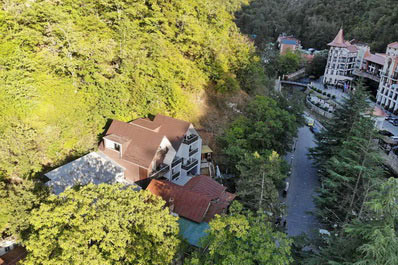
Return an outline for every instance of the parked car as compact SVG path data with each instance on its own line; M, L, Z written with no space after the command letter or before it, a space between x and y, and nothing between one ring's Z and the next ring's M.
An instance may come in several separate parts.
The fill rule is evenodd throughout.
M314 126L314 123L316 121L312 118L308 116L305 116L306 124L306 125L310 127Z
M396 118L391 118L387 121L389 122L395 126L397 126L398 124L398 119Z
M395 135L391 136L390 135L390 139L395 140L393 141L398 141L398 136L393 136Z
M389 137L394 136L394 134L387 130L380 130L379 133L380 134L384 136L388 136Z
M318 126L314 125L315 126L310 127L310 130L315 134L320 133L320 128L319 130Z

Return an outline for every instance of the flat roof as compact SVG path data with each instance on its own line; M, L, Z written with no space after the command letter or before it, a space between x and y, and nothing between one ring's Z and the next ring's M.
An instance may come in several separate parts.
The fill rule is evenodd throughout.
M203 237L207 236L207 232L210 228L209 224L204 222L200 223L196 223L192 221L180 217L178 221L179 227L180 229L179 234L192 245L198 247L202 247L200 243L202 243L200 241Z
M97 184L106 183L111 184L117 182L117 179L123 177L123 173L125 169L101 153L96 152L92 152L71 162L55 169L45 174L50 180L46 183L52 190L54 194L58 195L68 188L77 185L86 185L90 183Z

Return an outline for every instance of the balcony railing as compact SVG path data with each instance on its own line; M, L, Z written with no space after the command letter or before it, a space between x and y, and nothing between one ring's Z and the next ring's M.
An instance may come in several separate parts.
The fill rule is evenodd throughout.
M198 160L194 159L193 159L189 161L188 162L188 163L182 166L182 170L183 169L187 171L191 170L192 168L198 164Z
M193 156L194 154L198 152L198 148L194 149L189 151L189 156Z
M157 177L161 176L165 174L169 171L169 166L166 164L160 163L154 171L151 172L153 173L149 176L152 177Z
M379 78L378 74L372 74L368 72L364 71L362 71L355 69L353 72L354 75L360 76L371 79L377 82L381 81L380 80L380 76Z
M173 180L178 177L180 176L180 171L177 171L179 172L174 172L176 173L172 174L172 180Z
M172 167L174 167L181 163L182 163L182 158L176 157L175 158L172 163Z
M184 138L183 143L189 145L193 143L198 140L198 135L196 135L192 134Z

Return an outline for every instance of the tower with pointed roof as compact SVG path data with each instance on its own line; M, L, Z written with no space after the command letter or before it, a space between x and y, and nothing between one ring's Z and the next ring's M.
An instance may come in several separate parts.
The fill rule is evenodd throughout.
M342 28L341 28L333 40L327 45L330 46L327 63L325 70L323 81L324 84L328 84L340 87L345 87L350 86L353 79L352 75L355 67L358 51L358 47L352 44L348 41L344 39L344 32Z

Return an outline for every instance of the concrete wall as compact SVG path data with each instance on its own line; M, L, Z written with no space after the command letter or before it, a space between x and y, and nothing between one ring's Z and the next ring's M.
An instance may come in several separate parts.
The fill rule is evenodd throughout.
M329 112L323 110L315 105L310 101L308 97L306 97L307 106L313 111L323 116L328 118L332 118L333 117L333 113L329 113Z

